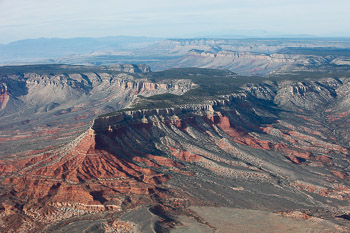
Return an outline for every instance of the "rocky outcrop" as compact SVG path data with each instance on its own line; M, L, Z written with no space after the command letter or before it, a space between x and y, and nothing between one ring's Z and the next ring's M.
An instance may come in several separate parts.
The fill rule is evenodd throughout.
M100 116L95 119L91 129L98 131L112 130L113 128L117 128L121 125L125 125L129 123L147 123L153 121L154 117L162 119L166 121L175 121L181 117L186 114L197 113L202 114L202 112L214 112L214 107L226 106L230 105L230 104L234 98L245 98L245 94L234 94L219 100L210 100L203 103L197 104L187 104L172 108L147 109L133 110L129 110L117 112L104 116Z
M39 151L30 151L24 156L13 156L0 161L1 187L0 230L10 229L20 231L49 231L76 224L86 224L87 220L103 221L112 232L119 228L130 213L149 212L149 216L157 216L156 227L172 227L178 222L173 216L185 215L201 221L187 206L194 205L208 205L268 210L299 218L318 217L338 221L334 216L345 215L350 192L348 187L350 183L348 168L349 141L344 136L349 129L346 124L350 115L343 112L350 103L347 99L347 79L329 78L316 80L265 82L245 85L235 93L204 100L199 103L190 103L167 108L125 110L99 116L91 123L91 127L69 143ZM102 89L111 95L100 99L94 108L112 98L117 99L115 93L135 93L149 94L171 92L180 94L194 85L186 80L154 82L124 74L115 75L99 74L75 74L41 77L45 85L62 85L71 89L76 88L87 95L100 95ZM29 85L40 85L36 75L28 74ZM69 111L73 113L83 110L85 105L76 105ZM31 97L35 94L29 91Z
M191 50L188 54L188 55L193 56L203 57L218 58L227 58L232 59L233 63L236 59L243 59L260 60L264 60L275 63L293 63L298 62L298 57L292 55L282 54L267 54L246 52L226 51L220 51L216 53L211 52L207 51ZM299 62L308 62L305 58L305 57L300 56L299 58Z
M177 62L177 67L182 67L191 66L209 68L228 69L243 75L259 75L263 76L274 73L302 70L305 70L307 66L317 66L329 64L330 60L322 56L290 54L268 53L257 53L245 51L228 51L230 50L212 51L198 50L194 49L189 51L189 53L178 61Z
M58 145L69 141L86 130L93 119L100 114L118 110L127 106L136 99L138 95L147 96L166 93L181 95L196 86L189 80L165 80L158 82L149 80L136 74L124 73L109 70L101 71L101 67L95 68L97 72L92 72L91 68L75 66L55 67L58 73L25 72L21 74L12 74L4 75L0 82L0 114L2 118L0 125L2 132L6 132L0 136L0 144L3 149L0 154L18 154L24 151L43 148L47 145ZM16 146L17 142L21 144L21 150ZM43 137L47 138L43 146L42 141ZM148 69L146 65L138 68ZM51 130L45 130L48 126ZM87 72L78 72L82 70Z

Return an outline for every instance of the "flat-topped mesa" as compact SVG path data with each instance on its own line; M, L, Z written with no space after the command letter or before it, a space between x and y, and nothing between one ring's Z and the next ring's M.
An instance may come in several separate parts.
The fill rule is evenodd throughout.
M125 77L127 78L121 78L118 80L116 80L116 86L122 90L131 89L136 90L138 94L148 95L146 94L149 92L159 93L161 92L168 91L179 94L182 94L195 87L197 86L194 83L189 80L184 79L174 80L167 80L160 82L153 82L149 80L145 79L132 79L129 77Z
M234 99L239 99L246 98L246 96L244 93L243 93L224 96L220 99L210 100L200 104L187 104L181 105L171 108L140 109L138 110L127 110L113 113L109 115L105 115L97 117L94 121L92 126L90 130L95 134L99 132L111 131L118 128L122 126L126 126L130 124L147 123L159 121L171 121L176 119L184 115L190 114L194 114L201 115L210 113L211 114L215 114L217 108L230 105Z
M188 52L188 56L203 57L217 58L250 59L265 60L270 62L281 63L288 63L309 64L313 62L320 64L326 63L328 61L324 58L319 56L307 55L300 55L282 54L274 53L270 54L264 53L249 52L235 51L224 50L217 52L193 49Z
M116 65L100 66L95 66L75 65L56 65L56 68L67 69L71 69L82 70L82 71L86 70L90 70L91 68L95 68L96 70L105 71L114 71L130 73L147 73L151 72L151 68L148 65L144 64L114 64Z

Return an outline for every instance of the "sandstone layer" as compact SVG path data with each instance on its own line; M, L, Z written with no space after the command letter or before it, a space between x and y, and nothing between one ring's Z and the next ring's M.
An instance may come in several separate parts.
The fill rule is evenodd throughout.
M194 103L181 104L168 108L130 109L99 116L91 122L91 127L67 144L39 151L32 151L21 157L8 156L0 161L1 189L0 227L2 231L11 230L21 232L73 231L77 229L94 229L107 232L140 231L166 231L187 222L192 222L213 230L217 227L208 215L196 212L195 206L226 207L255 210L257 215L263 211L273 212L286 218L315 219L340 232L349 231L349 164L349 102L348 93L350 84L349 77L343 77L295 80L289 79L267 80L256 83L246 83L230 94L217 96ZM159 89L180 94L195 86L190 80L192 70L186 82L181 75L178 80L160 82L138 79L116 79L110 76L95 79L97 83L109 82L124 91L146 93ZM55 85L60 77L40 77L39 84L31 77L28 85ZM77 75L74 80L61 78L66 85L78 87L82 82L74 82L81 76ZM221 78L239 80L234 76L226 76ZM145 224L145 219L151 219L151 224ZM89 76L89 80L93 83L95 76ZM294 224L292 220L285 220L289 224ZM321 225L315 224L316 230ZM215 79L220 78L212 73Z

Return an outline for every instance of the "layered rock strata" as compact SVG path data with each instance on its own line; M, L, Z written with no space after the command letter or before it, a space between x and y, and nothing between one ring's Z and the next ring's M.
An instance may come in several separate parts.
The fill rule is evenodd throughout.
M299 211L302 215L327 219L341 225L340 229L347 229L346 221L336 217L347 213L349 204L349 145L341 136L345 131L332 132L332 127L338 127L349 119L343 107L348 105L345 88L350 83L345 79L326 79L318 81L267 83L256 85L248 85L239 93L226 96L200 104L190 104L171 108L128 111L123 111L107 116L101 116L95 119L90 129L68 145L61 148L38 153L21 160L15 159L1 162L0 169L2 177L2 227L35 231L41 228L51 230L90 218L104 219L109 229L115 230L123 225L129 211L142 211L141 205L158 216L154 226L170 228L179 222L171 216L181 215L190 216L200 222L200 217L186 207L190 205L214 205L285 212ZM16 225L10 219L17 219ZM129 227L138 223L134 221Z
M0 144L2 148L0 156L12 154L17 155L30 150L40 150L52 145L57 146L72 140L87 129L95 117L101 114L118 110L127 106L136 99L137 95L148 96L156 94L169 93L181 95L196 86L189 80L166 80L159 82L150 81L138 75L126 73L122 73L109 70L104 72L88 72L78 73L75 66L67 73L63 71L55 74L36 72L38 73L7 74L1 77L0 84L0 115L1 119L0 126Z

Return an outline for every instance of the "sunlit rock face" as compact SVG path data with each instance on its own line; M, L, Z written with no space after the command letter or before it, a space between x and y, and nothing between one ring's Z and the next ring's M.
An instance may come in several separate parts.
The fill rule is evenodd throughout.
M26 65L18 71L0 71L1 78L0 83L0 128L2 133L0 137L1 155L15 154L19 156L21 152L44 149L49 146L57 146L69 142L88 129L94 118L101 114L119 110L127 106L136 99L137 95L148 96L165 93L183 94L194 87L190 80L165 80L161 82L155 82L142 77L143 73L136 74L121 72L121 67L128 67L128 65L106 67L63 66L42 66L36 69ZM131 67L148 71L148 66L129 65ZM17 146L20 142L21 147Z
M79 135L63 145L36 150L28 150L25 154L9 155L0 161L1 187L1 230L10 229L27 232L69 230L93 227L108 232L146 229L165 231L181 225L180 221L185 216L212 228L210 221L204 221L207 217L190 206L205 206L250 209L274 212L286 218L328 220L337 231L348 231L346 220L336 216L346 216L350 191L349 186L349 107L348 92L350 83L347 77L297 81L268 81L243 85L238 91L197 103L190 103L164 108L132 109L95 117ZM102 88L110 93L95 104L91 102L90 110L104 104L109 98L114 99L117 92L107 88L112 86L121 93L128 93L131 101L131 93L184 93L193 87L192 81L178 80L159 82L131 78L128 74L123 74L124 79L100 74L101 80L91 73L88 80L92 83L90 90L75 83L75 87L88 93L85 98L102 95ZM48 77L46 83L38 91L57 82ZM54 135L58 131L46 131L40 136ZM152 223L146 227L142 222L144 216ZM73 89L72 79L63 84ZM61 115L72 116L73 111ZM39 85L31 80L28 85ZM67 133L75 129L66 127ZM80 74L74 74L77 81Z

